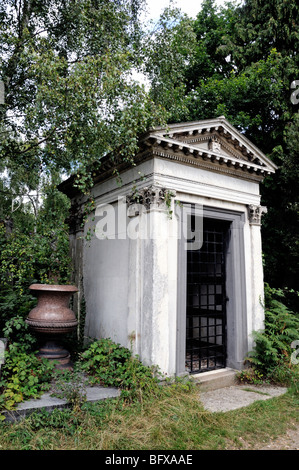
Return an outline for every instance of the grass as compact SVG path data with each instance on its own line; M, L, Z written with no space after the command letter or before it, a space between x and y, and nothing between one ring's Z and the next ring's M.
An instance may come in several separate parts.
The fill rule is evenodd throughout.
M250 449L261 443L266 443L272 438L279 436L299 422L298 410L299 396L290 390L285 395L264 401L257 401L251 405L241 409L228 412L212 413L203 409L197 387L188 391L181 386L170 388L158 398L139 403L128 404L120 399L112 399L97 403L83 405L80 410L55 410L50 414L43 412L36 413L17 423L0 423L0 450L190 450Z
M268 393L259 391L259 390L255 388L256 389L253 389L245 387L245 388L242 389L245 391L255 393L262 395L269 395Z

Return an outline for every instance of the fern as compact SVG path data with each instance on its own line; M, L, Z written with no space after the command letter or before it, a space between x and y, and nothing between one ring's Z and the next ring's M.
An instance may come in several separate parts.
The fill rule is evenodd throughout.
M254 350L250 352L247 359L251 364L266 375L270 375L282 364L289 365L292 352L291 344L294 340L299 339L299 318L297 314L293 312L282 302L274 297L276 292L275 289L271 289L266 284L266 293L267 305L265 309L265 329L253 333L253 337L255 344ZM280 299L282 296L280 290L277 294Z

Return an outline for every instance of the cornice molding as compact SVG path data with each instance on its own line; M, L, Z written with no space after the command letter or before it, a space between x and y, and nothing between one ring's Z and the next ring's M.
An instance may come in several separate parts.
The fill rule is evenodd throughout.
M203 152L202 158L191 158L184 155L167 152L163 149L156 147L153 150L153 155L158 157L180 162L189 165L199 167L206 170L219 173L225 174L234 177L256 182L260 182L265 176L265 170L254 167L246 168L250 165L245 164L240 160L238 164L234 163L236 162L231 163L232 167L231 169L228 164L228 159L222 155L215 156L216 163L210 163L211 158L204 156L205 152ZM248 169L253 171L250 174L248 171ZM225 165L221 166L223 162ZM206 157L206 161L204 160Z

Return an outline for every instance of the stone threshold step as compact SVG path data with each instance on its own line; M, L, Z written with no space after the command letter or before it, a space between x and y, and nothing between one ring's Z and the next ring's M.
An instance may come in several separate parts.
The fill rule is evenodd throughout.
M219 369L207 372L192 375L193 380L198 384L201 390L214 390L235 385L236 385L236 375L237 371L233 369L229 368L222 368L224 369Z
M19 404L15 410L7 411L4 412L5 420L10 422L17 421L22 418L33 412L38 411L45 410L50 412L57 408L65 408L69 405L66 399L61 399L50 395L54 392L48 392L43 394L40 398L36 399L28 400ZM86 387L86 402L94 402L103 400L111 398L116 398L120 396L120 391L115 388L110 388L98 386L91 387Z

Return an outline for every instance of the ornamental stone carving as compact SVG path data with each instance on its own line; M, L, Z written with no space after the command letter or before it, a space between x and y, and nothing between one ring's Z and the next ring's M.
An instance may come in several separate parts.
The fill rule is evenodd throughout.
M208 145L209 150L212 150L213 152L217 152L217 153L221 151L221 145L219 140L216 136L212 136L209 140Z
M126 197L126 201L128 205L128 213L131 217L135 216L139 214L139 205L142 205L147 211L154 209L167 210L167 205L170 198L171 197L175 196L174 192L168 190L154 185L150 185L152 186L142 188L134 192Z
M267 213L267 209L265 206L255 205L249 205L248 208L248 216L250 225L261 225L261 218L264 213Z

